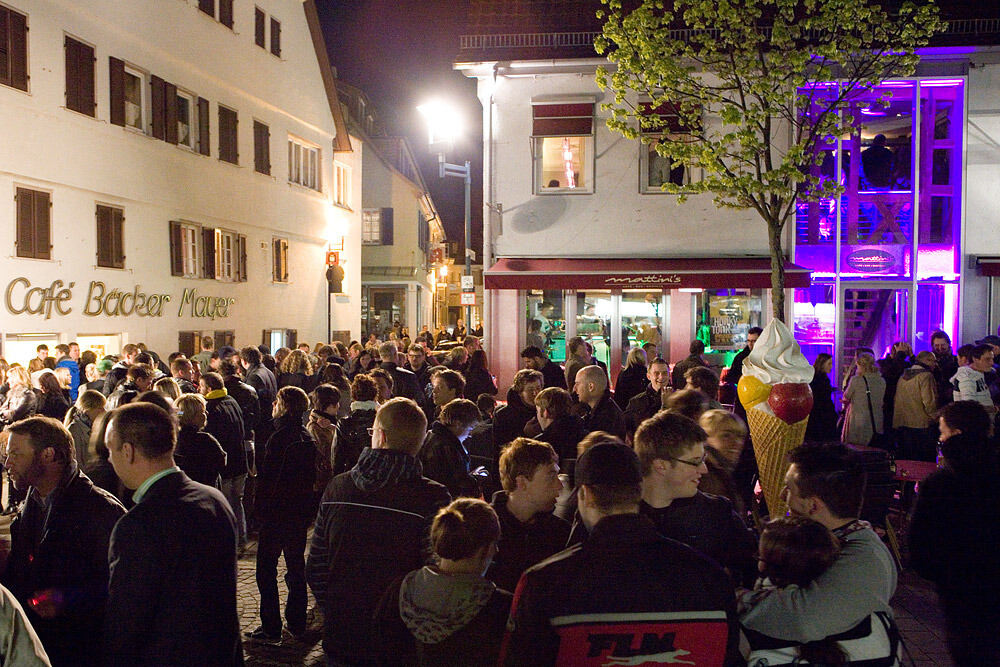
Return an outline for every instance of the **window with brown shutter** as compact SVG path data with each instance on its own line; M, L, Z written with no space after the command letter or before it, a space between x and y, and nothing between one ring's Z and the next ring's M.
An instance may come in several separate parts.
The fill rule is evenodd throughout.
M165 88L166 81L153 74L150 78L152 119L151 122L151 133L153 137L161 140L165 139L166 123Z
M215 233L215 228L203 227L201 231L202 237L202 253L203 259L202 278L214 279L216 275L215 258L216 260Z
M178 346L177 350L189 358L197 353L196 344L201 336L196 332L188 331L178 331Z
M593 134L593 127L594 107L593 103L566 103L564 104L533 104L532 109L533 115L532 136L537 137L585 136Z
M46 259L51 259L51 232L50 228L51 202L49 193L23 188L17 188L15 197L17 218L16 225L16 256L25 258Z
M177 86L168 82L164 82L164 121L165 133L164 140L175 145L178 143L178 103Z
M169 224L169 238L170 256L171 276L182 276L185 274L184 267L184 255L182 226L180 222L172 221Z
M27 91L28 76L27 67L27 16L6 7L0 6L0 84Z
M260 173L269 175L271 167L270 163L269 130L268 126L260 121L254 120L254 154L255 170Z
M393 245L394 222L393 217L393 208L380 208L381 227L380 231L381 237L381 245Z
M125 66L124 61L114 57L109 57L109 79L110 101L110 123L124 127L125 123Z
M255 44L261 48L266 48L266 14L259 8L255 7Z
M65 40L65 62L66 108L89 116L94 117L96 112L95 85L94 77L95 71L94 48L67 36Z
M198 122L199 136L198 143L199 153L203 155L210 155L210 131L209 104L208 100L198 97Z
M234 24L233 19L233 0L219 0L219 22L228 28L232 29Z
M273 282L287 282L289 277L288 270L288 239L274 238L272 242L273 255L272 278Z
M238 160L237 125L238 121L237 112L219 105L219 159L234 164L238 164Z
M594 102L577 100L532 102L532 132L533 184L535 194L592 193L594 188Z
M248 282L247 269L246 236L240 234L237 238L236 251L236 275L235 279L239 282Z
M97 234L97 265L101 267L114 268L124 268L123 231L124 214L122 209L103 205L96 205Z
M214 0L198 0L198 8L204 13L214 18L215 16L215 4Z
M270 50L273 55L280 57L281 55L281 23L272 17L270 20L270 27L271 31L270 40Z

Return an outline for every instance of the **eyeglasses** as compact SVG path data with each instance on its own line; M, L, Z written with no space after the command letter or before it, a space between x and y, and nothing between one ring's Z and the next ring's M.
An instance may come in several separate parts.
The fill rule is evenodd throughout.
M674 461L682 463L689 466L697 468L701 466L706 460L708 455L707 450L699 459L695 460L687 460L674 457L668 457L668 459Z

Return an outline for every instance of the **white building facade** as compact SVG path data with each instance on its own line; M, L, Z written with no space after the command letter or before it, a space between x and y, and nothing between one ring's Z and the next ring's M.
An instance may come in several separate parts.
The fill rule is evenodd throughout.
M334 162L354 163L313 3L296 0L197 0L115 2L111 0L14 0L0 4L0 52L0 119L5 129L0 146L0 192L11 195L0 209L4 302L0 308L1 353L11 362L30 359L37 344L75 341L100 353L117 353L125 343L143 342L164 356L173 350L196 351L199 337L213 336L217 343L282 345L330 340L330 329L343 338L360 336L360 183L342 197L356 206L333 204L337 186ZM326 274L328 261L338 262L344 273L336 294L330 294Z

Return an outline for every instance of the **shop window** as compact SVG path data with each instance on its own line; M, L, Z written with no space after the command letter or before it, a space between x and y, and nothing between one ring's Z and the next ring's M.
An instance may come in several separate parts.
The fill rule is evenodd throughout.
M254 120L254 158L255 170L259 173L270 175L271 166L270 161L269 130L268 126L260 121Z
M59 333L24 333L20 334L5 334L3 342L3 356L10 364L19 363L26 368L32 359L37 357L37 347L43 344L47 346L51 355L56 345L60 344Z
M394 227L393 208L377 208L362 210L362 244L367 245L393 245Z
M64 42L65 54L65 94L66 108L93 117L96 113L95 82L95 48L66 35Z
M297 138L289 137L288 141L289 181L317 191L321 191L319 169L320 149Z
M202 228L194 224L176 221L170 221L170 243L171 275L192 278L202 277L203 273L200 269L201 263L203 239Z
M218 109L219 125L219 159L232 164L239 164L238 143L238 116L236 111L219 105Z
M12 87L24 91L28 91L27 40L27 16L4 6L0 6L0 84Z
M592 193L594 189L594 103L581 103L537 103L532 106L533 115L532 138L534 180L534 190L536 194L556 193Z
M17 188L15 197L16 205L16 257L40 259L51 259L51 197L50 193L23 188Z
M215 279L230 282L243 282L247 280L246 271L246 237L231 231L214 229L215 239L214 245L215 255Z
M611 318L614 307L612 303L610 290L576 292L576 335L583 337L591 346L593 356L607 367L610 363L611 331Z
M273 257L272 280L275 282L288 282L288 240L281 238L274 238L272 241L272 253Z
M662 330L662 314L663 296L662 291L642 291L624 290L621 299L621 323L623 332L622 349L622 364L625 365L629 351L634 347L641 347L648 343L656 344L656 354L660 356L667 355L663 345ZM648 357L646 361L652 361L652 357Z
M334 204L348 208L350 207L351 182L351 167L335 160L334 165Z
M566 358L565 346L566 340L566 331L564 293L559 290L531 290L526 293L526 320L527 326L526 345L535 345L544 350L552 361L559 363L564 362Z
M640 105L642 119L640 153L640 176L641 192L646 193L664 192L661 187L664 183L679 186L686 186L701 180L701 170L687 165L675 165L669 155L661 155L658 150L661 139L673 141L697 141L696 137L701 131L702 125L699 112L697 122L693 123L688 119L682 117L680 109L676 105L666 104L655 107L648 103Z
M97 264L100 267L124 269L123 231L124 215L123 209L99 204L96 206L97 244Z

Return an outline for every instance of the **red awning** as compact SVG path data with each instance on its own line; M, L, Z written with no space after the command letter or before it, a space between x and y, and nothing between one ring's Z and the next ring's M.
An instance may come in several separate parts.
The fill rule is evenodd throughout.
M1000 257L994 256L979 256L976 261L979 275L990 277L1000 277Z
M739 288L769 288L771 284L770 260L766 258L717 258L583 259L502 258L485 272L485 288L490 289L572 289L699 288L716 289ZM786 288L810 287L810 270L785 261Z

